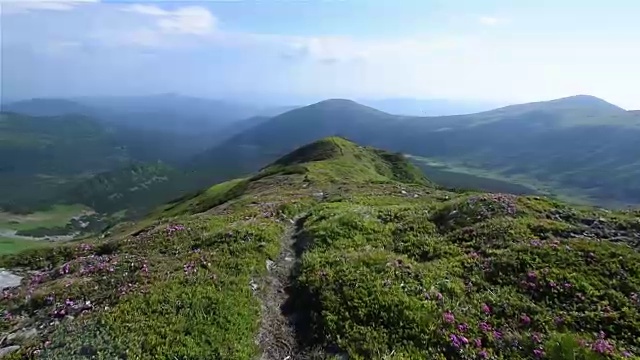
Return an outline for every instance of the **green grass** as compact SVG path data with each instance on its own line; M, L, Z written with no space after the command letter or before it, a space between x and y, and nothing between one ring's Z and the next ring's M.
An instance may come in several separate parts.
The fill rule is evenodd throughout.
M25 240L9 238L0 236L0 255L11 254L15 254L27 249L37 248L42 247L51 246L51 243L44 241Z
M22 358L36 350L40 359L256 359L261 353L255 341L261 324L261 301L251 288L266 277L266 261L277 259L290 218L302 216L296 241L307 244L291 277L290 301L299 321L296 332L303 346L332 353L347 353L351 359L584 359L621 359L625 351L640 355L640 257L635 240L640 236L638 212L615 212L572 206L553 199L531 196L447 192L414 175L414 168L398 159L339 140L333 149L321 146L323 157L308 149L251 177L219 185L168 205L143 224L123 225L123 230L107 238L73 242L0 257L0 267L33 270L29 285L7 291L0 305L10 316L0 325L5 333L26 323L40 330L37 338L19 343L21 347L12 359ZM61 322L53 327L52 316Z
M208 209L225 202L235 196L241 194L242 190L246 183L246 179L235 179L223 183L217 184L205 190L175 201L162 207L154 213L153 217L168 217L187 214L194 214ZM234 188L238 191L231 193Z
M65 226L72 218L81 214L89 209L82 205L56 205L46 211L39 211L26 215L22 215L0 212L0 228L15 230L25 230L43 227L44 228L61 226Z
M348 203L328 204L315 209L304 226L313 245L303 258L301 271L297 281L298 307L308 323L307 337L311 343L338 347L355 359L382 358L414 359L461 358L477 359L487 355L497 359L535 359L534 350L542 351L549 355L563 351L576 352L576 359L603 359L587 347L576 345L582 340L593 344L599 331L606 333L606 342L616 348L608 358L619 358L622 351L629 350L637 353L640 312L632 296L640 290L640 255L626 245L582 239L562 238L561 233L578 225L563 222L558 225L545 220L540 216L554 210L553 203L527 198L463 195L442 204L427 202L410 206L399 197L395 205L356 205ZM463 336L470 345L452 341L450 335ZM619 220L628 224L632 219L624 216ZM557 236L550 239L539 238L544 234ZM552 359L568 359L562 355L554 355ZM577 212L576 221L587 213ZM451 324L444 316L452 313ZM522 319L525 315L530 319L526 324Z
M495 192L504 192L529 195L536 194L550 196L578 205L601 205L616 208L626 206L618 201L605 202L601 199L592 198L583 190L575 188L570 188L553 181L543 182L532 177L517 174L507 175L509 169L501 169L489 170L453 161L444 161L420 156L410 155L409 158L416 162L429 178L440 185L457 188Z

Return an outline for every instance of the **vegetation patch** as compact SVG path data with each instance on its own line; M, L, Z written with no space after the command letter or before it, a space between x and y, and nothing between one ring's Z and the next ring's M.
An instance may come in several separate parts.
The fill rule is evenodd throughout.
M57 205L46 211L41 211L25 214L17 214L4 212L0 212L0 229L23 230L27 230L37 228L47 228L63 226L67 225L72 218L88 213L89 209L81 205Z

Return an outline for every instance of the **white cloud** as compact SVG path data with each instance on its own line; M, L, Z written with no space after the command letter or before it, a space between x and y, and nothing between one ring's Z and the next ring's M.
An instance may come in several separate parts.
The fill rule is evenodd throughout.
M423 37L382 40L366 40L335 36L326 37L305 37L287 38L283 37L271 40L283 48L281 55L287 59L309 59L318 61L326 64L340 62L364 61L373 62L383 62L387 60L409 59L418 60L437 53L441 53L461 48L468 42L469 38L429 37Z
M210 13L206 8L198 6L192 6L182 7L172 11L163 9L154 5L133 4L125 7L121 10L148 16L152 16L157 18L156 25L158 31L170 34L183 34L204 35L213 33L216 28L217 22L217 18Z
M482 16L478 18L478 21L483 25L490 26L494 26L504 22L506 20L497 17L489 16Z
M165 16L169 14L169 12L154 5L133 4L122 8L123 11L132 12L145 15L160 16Z
M22 14L34 11L44 10L55 11L66 11L71 10L83 4L96 3L100 0L0 0L1 14Z

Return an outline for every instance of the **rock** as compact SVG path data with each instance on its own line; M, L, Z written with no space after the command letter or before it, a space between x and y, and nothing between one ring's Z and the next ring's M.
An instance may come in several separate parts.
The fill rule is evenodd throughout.
M0 349L0 358L2 358L20 349L20 346L14 345L15 346L10 346Z
M10 287L15 287L20 285L22 278L23 277L18 276L3 269L0 269L0 289L2 289Z
M271 260L267 259L266 262L266 268L269 272L271 270L274 264L275 263Z
M17 341L30 339L38 335L37 329L33 328L32 329L20 331L13 333L9 334L6 338L7 343L12 344L16 343Z
M252 280L250 282L250 286L251 288L254 292L258 290L258 284Z

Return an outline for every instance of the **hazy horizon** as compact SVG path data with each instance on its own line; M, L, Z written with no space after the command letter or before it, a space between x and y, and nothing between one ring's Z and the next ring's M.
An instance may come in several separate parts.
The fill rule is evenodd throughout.
M239 99L245 97L287 105L329 98L370 99L391 99L402 98L481 102L502 105L554 99L581 94L593 95L626 109L640 109L640 99L632 88L640 79L635 63L640 63L640 47L636 46L640 33L633 14L640 6L630 1L612 1L600 5L571 1L530 5L498 0L471 2L453 1L408 1L401 4L384 1L374 3L357 0L336 2L238 1L207 2L161 1L156 2L110 1L0 1L2 22L2 98L15 100L37 97L65 97L119 95L126 96L171 93L217 99Z

